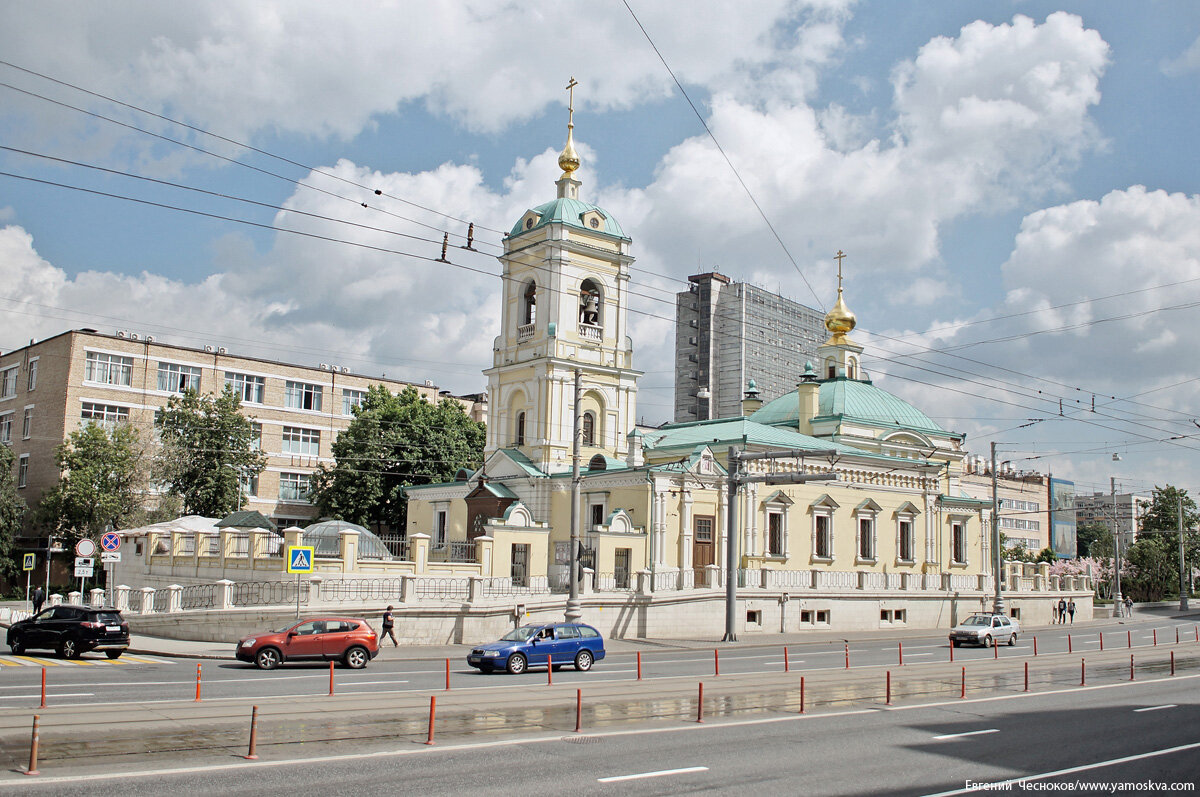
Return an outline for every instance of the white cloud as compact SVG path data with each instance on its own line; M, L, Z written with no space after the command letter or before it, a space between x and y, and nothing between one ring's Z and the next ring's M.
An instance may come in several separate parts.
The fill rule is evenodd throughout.
M1173 77L1177 77L1200 69L1200 37L1198 37L1188 49L1175 58L1164 60L1161 67L1164 74Z

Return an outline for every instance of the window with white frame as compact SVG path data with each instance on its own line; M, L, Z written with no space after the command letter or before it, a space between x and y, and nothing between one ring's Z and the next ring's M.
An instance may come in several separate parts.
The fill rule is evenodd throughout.
M952 562L959 564L967 564L966 523L958 520L951 523L952 535Z
M767 541L766 552L768 556L780 557L785 556L786 526L786 514L781 510L768 510L767 515Z
M81 409L81 425L85 426L92 423L109 428L118 423L128 422L130 408L121 406L89 402L83 402Z
M343 402L342 409L342 415L349 416L353 414L353 408L361 406L366 397L366 391L343 388L342 393Z
M88 351L86 355L84 380L88 382L122 386L132 386L133 358L100 352Z
M307 502L309 498L309 474L301 473L284 472L280 473L279 500L288 501Z
M605 495L595 496L590 498L589 508L590 526L595 527L604 525L607 516Z
M865 514L860 514L857 519L858 533L858 559L863 560L875 560L875 520L873 515Z
M239 483L241 491L249 497L257 497L259 492L259 478L257 474L254 475L244 474L239 476Z
M319 456L320 431L298 427L284 426L282 434L282 453L309 456Z
M251 425L251 437L250 446L251 450L258 451L262 450L262 427L261 423L252 420Z
M22 454L19 458L18 463L17 488L25 488L27 485L27 478L29 462L29 454Z
M444 509L440 509L435 512L434 546L440 548L444 548L447 544L448 510Z
M306 383L291 381L285 381L285 404L286 408L318 411L322 410L322 386Z
M198 392L200 391L201 369L197 367L159 361L157 375L157 390L174 393L182 393L189 389Z
M584 413L581 420L581 445L586 446L595 446L595 415L590 411Z
M523 411L517 414L516 425L516 435L515 444L519 446L525 444L526 422L526 415Z
M32 425L33 407L25 407L24 409L22 431L22 438L26 440L30 439L32 435Z
M243 403L263 404L265 397L265 377L226 371L224 375L225 385L232 388Z
M914 562L915 556L914 522L912 516L900 516L898 523L898 558L902 561Z
M28 364L27 390L31 391L36 390L38 369L38 358L32 358Z
M11 445L12 441L13 412L0 414L0 444Z
M813 552L814 558L832 560L833 556L833 521L832 512L827 511L814 511L813 519L814 525L814 534Z
M17 383L19 372L19 365L0 370L0 399L10 398L16 395L17 389Z

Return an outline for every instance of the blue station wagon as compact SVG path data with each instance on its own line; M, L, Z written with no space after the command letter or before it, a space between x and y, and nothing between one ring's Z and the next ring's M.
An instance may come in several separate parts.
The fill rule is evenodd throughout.
M519 674L531 667L544 667L551 663L554 667L571 664L579 671L589 671L594 662L605 658L604 642L599 632L589 625L569 623L527 624L505 634L500 640L473 648L467 657L467 663L485 673L504 668L510 673Z

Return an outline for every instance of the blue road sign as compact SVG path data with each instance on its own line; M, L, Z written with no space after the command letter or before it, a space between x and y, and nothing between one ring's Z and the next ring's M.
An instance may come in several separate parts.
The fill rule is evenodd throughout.
M292 573L311 573L313 570L313 562L315 549L311 546L289 546L287 549L287 572Z
M110 531L103 534L101 540L101 546L103 550L112 552L118 550L121 546L121 538L119 534Z
M32 553L23 553L23 571L29 571L35 569L36 558L36 554Z

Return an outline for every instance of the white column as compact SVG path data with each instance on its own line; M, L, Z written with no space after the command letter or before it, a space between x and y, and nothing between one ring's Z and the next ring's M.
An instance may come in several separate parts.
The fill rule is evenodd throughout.
M757 502L757 483L749 483L744 486L741 499L741 506L739 510L740 519L744 530L744 554L754 556L759 554L759 532L757 526L757 514L755 510ZM765 544L761 548L765 553Z
M692 565L692 521L691 514L692 500L690 494L684 491L681 495L679 516L680 520L680 550L679 561L681 569L690 569Z

